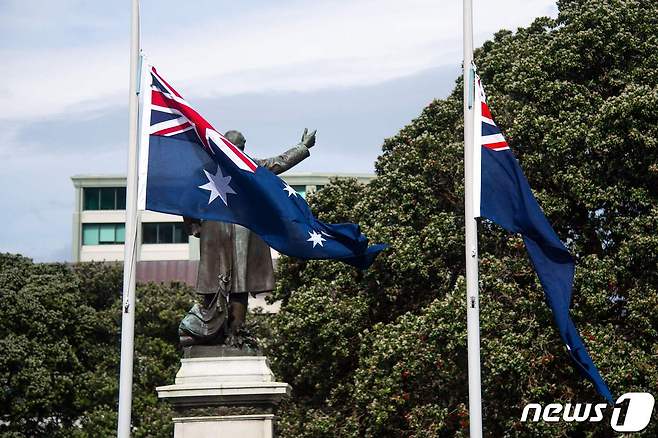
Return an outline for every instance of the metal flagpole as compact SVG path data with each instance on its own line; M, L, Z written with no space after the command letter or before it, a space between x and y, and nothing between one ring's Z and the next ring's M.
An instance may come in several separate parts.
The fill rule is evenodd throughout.
M469 425L471 438L482 438L482 418L481 395L479 307L478 276L478 251L476 214L474 202L474 172L480 169L474 169L474 110L473 106L474 94L473 47L473 29L472 0L463 0L463 72L464 94L464 153L465 175L465 247L466 271L467 325L468 362L469 398Z
M137 174L138 132L138 98L139 42L139 0L132 0L131 11L130 81L129 86L129 130L125 233L123 286L121 346L120 384L119 391L119 409L117 431L118 438L129 438L131 430L132 386L133 376L134 330L135 294L136 240L138 219L137 214Z

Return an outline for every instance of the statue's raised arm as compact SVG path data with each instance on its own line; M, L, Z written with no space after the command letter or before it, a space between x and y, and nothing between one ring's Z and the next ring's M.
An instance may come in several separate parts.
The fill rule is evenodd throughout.
M279 155L274 157L262 159L255 159L256 163L260 166L264 167L271 171L277 175L286 171L293 167L297 164L310 156L309 149L315 145L315 139L316 131L314 130L309 134L307 129L305 129L302 135L300 142L295 146L291 148ZM228 131L226 137L233 142L233 140L229 137L229 133L238 132L236 131Z

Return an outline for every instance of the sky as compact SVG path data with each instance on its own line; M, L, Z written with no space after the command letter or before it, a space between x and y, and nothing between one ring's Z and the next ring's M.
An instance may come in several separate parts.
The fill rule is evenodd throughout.
M255 0L239 2L220 0L190 0L184 3L167 0L141 0L141 48L162 75L220 132L237 128L247 137L247 152L256 157L272 156L297 143L304 128L317 129L317 142L309 157L291 172L372 172L384 139L394 135L434 99L447 96L460 72L462 47L462 17L460 0ZM0 103L5 110L0 113L0 252L20 253L37 261L70 261L74 190L70 177L77 174L125 174L127 165L130 1L94 2L82 0L0 0ZM474 0L475 45L480 45L500 29L517 30L539 16L556 16L557 8L553 0Z

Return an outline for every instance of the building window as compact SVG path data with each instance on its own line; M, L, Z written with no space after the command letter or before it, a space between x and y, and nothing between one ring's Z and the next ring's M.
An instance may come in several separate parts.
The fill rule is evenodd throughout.
M292 185L291 187L303 198L305 198L306 194L306 185Z
M183 223L179 222L169 222L165 223L142 223L142 243L147 244L155 244L188 243L189 237L185 232L183 227Z
M123 244L125 240L125 223L102 223L100 224L82 224L82 244L85 245Z
M83 196L84 200L83 205L83 210L125 210L126 202L126 187L87 187L83 189Z

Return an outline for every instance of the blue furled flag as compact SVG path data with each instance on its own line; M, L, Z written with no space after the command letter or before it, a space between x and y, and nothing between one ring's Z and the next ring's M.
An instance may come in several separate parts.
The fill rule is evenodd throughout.
M475 75L475 96L474 103L475 121L474 146L476 153L475 165L481 168L475 169L476 181L476 212L478 204L480 216L491 220L510 232L519 233L523 236L527 251L544 290L546 300L553 313L554 320L563 341L577 369L594 384L595 388L604 398L613 403L612 395L586 350L582 340L569 315L575 266L574 260L550 225L533 195L527 180L501 132L493 120L487 104L480 78Z
M371 245L355 223L326 224L315 218L306 202L295 190L269 170L261 166L217 131L150 65L142 69L141 95L139 183L138 204L141 210L150 210L201 219L235 223L244 226L257 234L271 247L284 254L304 259L336 259L362 269L369 267L376 255L388 245Z

